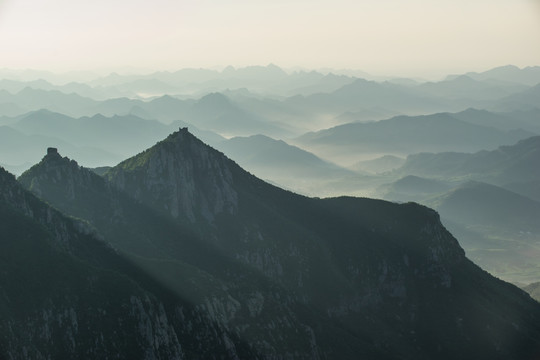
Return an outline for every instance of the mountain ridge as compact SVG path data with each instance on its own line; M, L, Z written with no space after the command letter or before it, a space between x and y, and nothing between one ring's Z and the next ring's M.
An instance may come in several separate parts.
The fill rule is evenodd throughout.
M85 358L92 356L104 358L116 353L122 359L180 359L199 355L207 350L210 357L219 354L227 359L242 354L247 357L257 356L238 342L235 349L230 344L235 335L214 325L210 317L175 295L114 251L108 243L104 242L88 224L65 216L23 189L12 175L0 168L0 212L4 220L0 224L3 236L0 242L3 256L0 261L3 270L0 276L2 287L0 333L2 337L0 349L0 357L44 359L52 356L58 358ZM59 161L57 154L49 154L53 161ZM196 336L199 342L195 345L191 339Z
M350 153L406 155L422 152L465 151L478 151L484 149L494 149L501 145L510 144L527 137L532 133L500 130L493 127L473 124L456 118L450 113L437 113L428 115L416 116L397 116L389 119L365 123L351 123L316 132L311 132L294 139L292 143L313 152L332 159L350 157Z
M540 151L540 136L534 136L519 141L512 145L505 145L491 151L482 150L471 154L454 152L424 153L409 155L404 165L400 168L395 170L396 172L422 176L426 175L431 177L452 176L462 176L467 175L481 181L487 178L492 182L502 185L513 182L539 181L540 173L534 165Z
M293 343L300 357L310 358L336 356L353 359L359 355L381 358L453 358L471 355L480 358L518 358L532 354L540 345L533 335L540 332L535 317L540 318L540 309L518 289L488 275L467 259L457 241L441 224L437 212L416 204L398 204L377 200L344 197L325 199L308 198L282 190L255 178L221 153L205 145L184 128L149 149L109 170L105 178L111 185L127 194L138 203L156 211L160 217L181 227L190 229L210 243L227 257L246 267L245 276L258 276L279 287L269 288L258 281L244 283L247 296L238 298L236 290L224 291L236 301L210 297L210 301L220 305L212 308L218 324L238 326L239 336L267 357L285 356ZM279 332L265 325L284 316L289 319ZM28 184L43 174L37 168L24 175ZM277 337L285 330L298 341L285 343ZM488 338L478 331L486 326L498 329ZM252 309L254 316L244 318L245 310L229 312L225 309ZM227 271L213 273L216 279L227 275ZM257 339L266 339L267 346L257 345ZM512 319L520 328L514 328L504 317ZM258 329L261 333L248 331L245 325ZM506 315L493 319L492 311ZM504 344L499 352L493 340ZM516 343L504 340L518 336ZM61 204L52 196L48 201ZM221 287L226 284L219 281L215 284Z

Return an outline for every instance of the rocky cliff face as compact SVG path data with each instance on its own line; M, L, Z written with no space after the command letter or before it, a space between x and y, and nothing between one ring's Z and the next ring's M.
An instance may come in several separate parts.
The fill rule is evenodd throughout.
M163 141L159 145L123 162L107 173L107 178L118 188L131 194L134 198L147 203L157 210L168 213L174 218L186 217L192 222L201 217L209 221L214 220L216 214L224 212L234 214L237 208L238 195L232 186L232 175L222 158L213 156L213 150L208 147L201 147L199 140L195 138L184 128Z
M208 313L171 294L114 251L97 236L89 224L69 218L39 200L20 186L12 175L0 168L0 251L0 285L0 359L42 359L59 358L82 359L90 358L149 359L173 359L192 358L196 353L208 358L237 358L242 352L240 341L233 342L225 330L214 324ZM74 165L67 161L66 166Z
M208 147L185 130L181 130L144 152L123 162L109 171L103 180L79 167L64 171L72 163L66 159L63 166L56 168L48 157L21 177L19 181L29 188L36 183L42 197L62 210L80 215L90 214L86 219L120 252L176 296L171 304L187 298L200 318L207 319L221 331L219 337L192 337L193 344L208 339L225 348L227 356L266 358L395 358L414 359L447 358L512 359L533 358L540 348L540 306L520 290L491 277L469 261L454 237L443 228L435 211L416 204L396 204L376 200L352 198L310 199L281 190L250 175L220 153ZM177 337L185 352L184 340L190 336L185 327L175 327ZM70 180L75 183L73 196L43 189L68 189ZM103 200L95 201L75 199L96 199L100 186L107 190ZM121 211L121 221L109 221L113 214ZM63 174L57 186L56 169ZM116 206L102 206L112 199Z

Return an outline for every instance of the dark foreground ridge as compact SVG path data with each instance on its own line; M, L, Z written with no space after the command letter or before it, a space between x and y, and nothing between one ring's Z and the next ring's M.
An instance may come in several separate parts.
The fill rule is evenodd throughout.
M0 188L0 201L6 214L25 224L36 224L35 242L54 249L63 267L29 267L26 262L35 245L11 251L9 258L18 265L1 274L11 274L5 281L23 269L28 275L46 277L47 281L2 289L0 308L6 315L0 326L0 354L6 358L24 346L43 358L50 354L68 354L73 359L99 353L126 359L214 358L321 359L375 358L380 359L536 359L540 353L540 305L521 290L490 276L467 259L458 243L441 224L437 212L414 203L398 204L377 200L356 198L311 199L288 192L255 178L219 152L205 145L183 128L151 148L115 166L101 177L62 156L47 156L19 178L19 185L6 173ZM60 211L85 221L85 229L95 229L76 242L84 252L55 246L60 233L71 244L81 222L69 219L21 188L29 189ZM32 225L8 228L6 244L20 244ZM46 217L39 218L39 212L53 212L63 222L74 224L72 230ZM11 301L22 291L33 295L29 304ZM17 335L36 334L16 341ZM15 191L20 198L9 198Z

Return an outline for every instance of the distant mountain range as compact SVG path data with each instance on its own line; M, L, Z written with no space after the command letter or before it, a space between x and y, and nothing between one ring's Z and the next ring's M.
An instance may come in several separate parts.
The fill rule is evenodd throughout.
M443 81L435 82L429 82L418 85L415 89L420 93L426 96L435 96L444 99L450 99L462 104L473 103L477 101L491 101L506 97L514 93L517 93L528 89L528 85L518 84L510 84L486 81L475 79L469 75L462 75L454 78Z
M540 214L540 203L500 187L479 182L468 182L444 194L429 199L424 202L438 211L450 230L459 236L470 258L487 270L508 281L525 282L536 281L540 276L537 266L537 260L540 255L540 228L538 221Z
M432 112L441 108L441 104L431 98L420 96L410 91L410 89L400 85L389 83L379 83L362 79L358 79L350 84L344 86L331 93L322 93L310 95L306 97L301 96L297 96L289 98L286 103L293 108L302 109L308 109L313 113L323 114L328 113L343 113L347 111L352 112L364 109L372 109L381 108L390 111L407 112L411 111L424 112Z
M390 171L396 169L400 167L405 163L405 159L403 158L390 155L384 155L374 159L360 161L349 167L352 169L358 171L365 171L373 173L382 173Z
M225 135L248 135L261 133L282 135L286 132L266 120L244 110L234 104L226 97L222 94L218 93L213 93L205 96L195 103L193 107L188 110L184 117L196 126L203 129L212 130Z
M490 107L495 110L500 111L507 111L526 110L537 109L540 98L540 84L538 84L521 92L512 94L502 99L498 102Z
M452 114L452 116L458 119L474 124L489 127L494 127L498 129L507 131L520 129L537 134L540 134L540 124L538 120L540 117L540 108L533 108L528 110L524 110L498 113L470 108L464 111Z
M409 201L416 201L435 209L441 214L441 218L446 227L459 238L469 257L489 271L506 280L521 283L536 281L540 278L536 260L540 253L540 228L537 220L540 215L540 204L537 200L540 178L537 168L540 147L539 136L520 141L512 146L505 146L493 151L482 151L474 154L456 153L418 154L409 156L403 166L393 172L393 176L403 178L377 188L377 195L388 200L404 202Z
M500 187L484 183L471 181L464 184L449 192L429 200L430 204L435 208L446 218L454 222L474 224L479 227L486 226L496 228L500 232L505 231L518 232L532 232L540 234L540 225L537 220L540 216L540 203Z
M414 116L429 113L458 112L471 107L501 112L534 111L539 99L535 85L479 78L469 74L437 82L393 81L379 82L329 73L299 71L288 73L273 64L265 67L257 66L237 69L227 68L222 71L199 69L186 69L175 72L161 72L145 75L124 75L114 74L88 82L60 82L48 73L32 73L44 77L25 82L26 75L12 73L12 79L5 77L0 82L0 116L19 116L29 112L44 109L76 118L100 114L107 117L133 115L149 120L157 120L167 124L179 120L228 137L260 134L281 139L296 137L302 134L356 121L371 121L385 119L398 114ZM505 130L521 129L535 133L539 131L537 121L521 122L519 126L508 129L508 123L503 124ZM511 71L533 78L532 69L516 69Z
M102 115L96 115L92 117L72 118L68 116L46 110L40 110L16 117L2 119L10 126L0 126L0 136L3 140L0 145L0 154L3 159L8 159L13 166L37 161L36 154L51 146L61 147L69 156L80 159L82 165L93 167L107 165L113 165L132 154L143 150L168 134L176 127L189 125L181 121L177 121L169 126L157 121L146 120L133 115L106 117ZM191 130L211 145L220 142L225 139L212 132L200 130L190 125Z
M540 282L535 282L537 283L530 284L527 286L523 287L523 289L530 293L533 298L540 302Z
M293 143L321 156L325 155L332 158L341 158L355 153L368 154L392 154L406 155L419 152L468 151L476 151L484 149L494 149L501 145L514 143L534 134L523 130L505 131L482 125L477 125L458 119L458 117L466 117L462 114L457 117L452 114L441 113L432 115L418 116L398 116L390 119L367 123L352 123L313 133L309 133L295 139Z
M277 140L261 135L246 137L234 137L215 146L244 168L259 177L300 193L309 193L312 184L356 176L357 172L346 169L319 158L313 154L294 146L292 146L281 140Z
M391 183L381 185L377 190L379 196L385 199L402 202L415 201L420 203L436 194L442 193L451 189L451 185L443 181L434 179L424 178L412 175L408 175Z
M352 78L344 75L325 74L315 71L296 71L289 74L277 66L271 64L267 66L253 66L242 68L227 67L221 71L202 69L184 69L172 72L159 72L142 76L123 76L116 74L112 74L106 77L92 81L90 85L108 88L115 88L134 93L149 93L148 88L154 88L154 93L187 94L199 95L211 92L219 92L229 89L249 88L256 93L270 95L280 94L285 95L306 94L331 91L352 81Z
M0 126L0 152L2 160L10 163L7 163L14 167L18 167L24 164L32 163L39 160L39 153L52 144L65 148L65 152L71 156L77 156L81 162L88 166L97 166L105 164L113 164L123 158L118 155L99 148L84 146L76 146L58 138L42 135L28 135L7 126Z
M528 182L540 180L540 169L537 165L540 154L540 135L519 141L516 145L502 146L492 151L481 151L471 154L446 152L434 154L426 153L410 155L403 166L396 171L401 174L412 174L420 176L449 178L456 177L485 181L500 185L508 183Z
M536 85L540 83L540 66L533 66L522 68L518 68L517 66L509 65L505 66L500 66L481 73L473 72L466 73L465 75L479 81L487 81L503 83L513 83L522 84L530 86ZM460 75L453 75L448 77L448 79L453 79Z

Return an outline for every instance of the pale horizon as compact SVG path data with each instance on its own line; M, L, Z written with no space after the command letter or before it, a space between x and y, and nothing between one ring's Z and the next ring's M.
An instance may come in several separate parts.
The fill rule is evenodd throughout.
M127 69L140 69L148 72L177 70L183 68L222 68L230 65L237 68L253 65L265 66L271 63L285 69L303 68L316 70L323 68L360 70L376 76L415 77L429 79L439 79L449 74L486 70L510 64L521 68L540 64L540 6L537 0L447 1L430 2L423 0L377 2L373 0L358 2L347 0L331 1L253 1L237 0L228 2L159 0L153 3L123 0L108 2L101 0L85 3L79 1L53 0L47 2L3 0L0 4L0 68L49 70L56 73L82 70L99 71L123 71Z
M366 71L364 69L342 68L310 68L299 66L289 67L283 67L278 64L271 63L267 64L252 64L244 66L237 66L231 65L203 67L187 67L160 69L129 67L120 67L85 69L60 69L54 70L43 68L24 68L6 67L0 68L3 76L10 74L14 75L6 77L12 80L29 81L42 79L57 84L64 84L72 81L81 82L89 81L115 74L122 76L148 76L160 72L168 72L172 73L187 69L216 71L218 73L222 73L225 68L232 67L237 70L252 67L267 67L273 65L278 67L288 74L292 74L296 72L308 72L315 71L324 74L344 75L359 78L366 78L378 81L394 79L409 79L424 82L443 81L449 76L457 76L469 73L480 73L497 68L509 66L514 66L522 70L526 68L539 67L539 65L522 66L518 66L514 64L501 64L493 67L485 68L457 70L453 72L442 73L429 76L423 76L412 74L375 73ZM42 74L51 74L54 78L49 78L46 76L28 76L28 73ZM26 75L21 77L17 75Z

